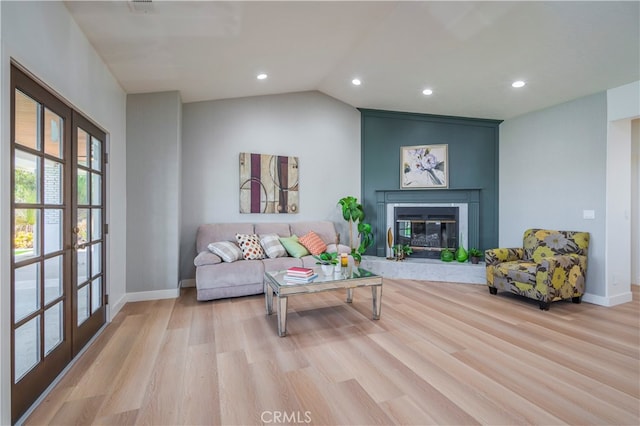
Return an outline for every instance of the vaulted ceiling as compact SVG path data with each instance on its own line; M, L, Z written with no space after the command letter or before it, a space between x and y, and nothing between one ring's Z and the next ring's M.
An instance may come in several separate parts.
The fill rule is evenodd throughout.
M486 118L505 119L607 89L640 80L640 2L438 2L418 1L292 2L148 1L68 1L65 5L127 94L179 90L184 102L190 102L303 91L317 90L356 107ZM510 86L514 80L523 80L527 84L518 90ZM258 73L267 73L268 79L256 80ZM351 83L355 77L363 81L359 87ZM429 97L421 92L428 88L434 91Z

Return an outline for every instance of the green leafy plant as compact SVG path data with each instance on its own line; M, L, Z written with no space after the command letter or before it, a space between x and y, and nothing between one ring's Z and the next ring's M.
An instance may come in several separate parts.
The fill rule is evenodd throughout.
M405 257L407 257L413 253L413 251L411 247L407 244L401 245L403 244L396 244L396 245L392 247L393 253L394 251L394 256L396 260L404 260Z
M317 260L316 264L321 265L334 265L338 264L338 258L337 260L338 253L336 252L324 252L317 255L313 255L313 257Z
M471 248L469 251L469 257L471 261L472 264L478 264L483 254L481 251L475 248Z
M475 248L471 248L469 251L469 256L472 257L478 257L478 258L482 257L483 253L479 250Z
M374 243L374 238L372 230L372 226L364 221L365 215L363 207L358 201L356 197L350 196L346 196L339 200L338 205L341 206L343 218L349 223L349 240L352 256L356 262L361 262L362 254ZM357 246L354 244L353 229L355 223L360 240Z

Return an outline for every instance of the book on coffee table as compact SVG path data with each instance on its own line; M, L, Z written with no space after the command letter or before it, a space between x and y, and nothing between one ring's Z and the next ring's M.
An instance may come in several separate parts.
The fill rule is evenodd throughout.
M311 282L319 276L315 273L310 276L306 277L292 276L288 274L284 276L284 281L287 283L309 283Z
M287 269L287 276L293 277L297 277L306 278L311 276L314 275L314 270L310 268L296 267L291 267Z

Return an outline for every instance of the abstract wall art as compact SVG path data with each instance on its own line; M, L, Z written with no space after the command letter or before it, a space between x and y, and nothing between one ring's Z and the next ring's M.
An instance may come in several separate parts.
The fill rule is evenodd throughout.
M298 213L299 205L299 179L298 158L294 157L251 153L240 153L240 213Z

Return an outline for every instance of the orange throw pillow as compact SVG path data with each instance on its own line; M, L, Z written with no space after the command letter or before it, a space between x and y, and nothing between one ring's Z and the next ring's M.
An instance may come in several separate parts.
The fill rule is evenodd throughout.
M299 238L299 243L303 245L312 255L318 255L326 251L327 246L317 234L310 230L307 234Z

